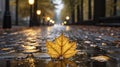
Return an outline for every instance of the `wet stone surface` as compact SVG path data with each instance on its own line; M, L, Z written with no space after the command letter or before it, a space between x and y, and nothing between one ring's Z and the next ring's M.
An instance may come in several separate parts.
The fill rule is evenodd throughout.
M102 65L101 67L119 67L120 65L120 36L119 38L120 33L117 29L119 28L109 28L111 27L105 28L104 29L97 27L93 27L75 26L66 26L54 25L56 26L46 27L42 27L23 29L18 31L14 31L8 30L1 33L0 34L0 66L5 67L8 65L12 67L49 67L53 67L56 65L62 64L66 66L60 66L63 67L94 67ZM53 40L61 34L62 33L66 34L64 35L70 38L70 40L77 41L77 50L79 50L79 52L73 57L68 60L59 61L51 60L49 56L46 52L46 40ZM110 60L103 62L96 61L91 59L91 57L98 56L100 55L104 55L109 57L110 59ZM29 55L33 55L29 57L28 57ZM98 29L100 30L95 30ZM52 66L49 65L54 65ZM106 29L106 31L104 30ZM58 67L56 66L54 67ZM66 64L63 64L64 63Z

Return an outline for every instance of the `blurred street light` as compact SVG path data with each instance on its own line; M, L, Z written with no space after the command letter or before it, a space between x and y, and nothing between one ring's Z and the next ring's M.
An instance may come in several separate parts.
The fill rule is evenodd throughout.
M52 20L51 18L50 22L54 21Z
M66 20L69 20L71 18L68 16L66 16Z
M41 10L37 10L36 12L38 16L37 18L39 19L37 19L40 24L40 20Z
M47 21L51 20L50 19L50 17L47 17Z
M33 25L33 21L32 18L33 20L32 12L33 14L32 10L33 12L32 7L33 3L34 5L34 0L28 0L28 2L30 6L30 21L29 26L31 27Z
M55 24L55 21L50 22L53 24Z
M68 24L70 20L70 17L68 16L66 16L64 23L64 24Z
M39 15L41 14L41 10L37 10L36 14L37 12L37 15Z
M64 25L67 24L66 20L65 22L64 20Z
M34 4L34 0L28 0L29 4L32 5Z
M51 19L52 20L49 20L50 23L55 24L55 21Z

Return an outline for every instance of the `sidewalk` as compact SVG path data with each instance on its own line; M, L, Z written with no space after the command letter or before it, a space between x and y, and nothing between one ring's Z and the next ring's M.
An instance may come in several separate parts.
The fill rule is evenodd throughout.
M12 28L10 29L3 29L1 25L0 28L0 34L4 33L6 30L12 32L13 32L19 31L22 30L30 28L28 26L24 27L26 26L12 26Z

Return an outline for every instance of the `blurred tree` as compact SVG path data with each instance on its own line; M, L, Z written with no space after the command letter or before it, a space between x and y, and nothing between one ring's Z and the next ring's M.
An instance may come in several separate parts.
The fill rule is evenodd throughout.
M92 15L91 12L92 14L92 9L91 4L92 0L88 0L88 19L90 20Z
M75 14L77 14L77 22L82 22L83 21L84 11L83 12L84 4L84 0L63 0L63 1L65 4L65 6L62 12L62 18L68 15L72 17L71 18L72 23L75 23ZM75 13L75 6L77 6L77 7L76 10L77 8L77 13ZM85 0L85 2L86 2L86 1Z
M112 0L106 0L106 15L107 17L112 16L113 12L113 7L112 9L113 4Z
M63 2L64 2L66 7L65 8L67 7L66 11L70 13L68 14L71 16L71 20L73 24L75 21L75 9L76 1L79 1L77 0L63 0Z
M41 15L45 14L43 15L47 16L52 17L54 16L53 9L54 11L54 6L52 5L50 0L38 0L37 5L38 3L38 10L39 8L42 12ZM29 15L29 10L30 6L29 5L28 0L19 0L19 5L18 9L19 7L18 11L19 15L21 18L28 17ZM14 0L11 1L11 6L16 6L13 4L15 4Z
M108 17L111 16L120 16L120 0L106 0L106 14Z
M77 5L77 22L80 23L80 5Z
M114 0L113 4L114 2L114 7L113 5L114 9L113 7L114 11L113 15L116 16L117 12L117 0Z
M52 2L49 0L38 0L38 9L40 9L42 13L41 12L41 16L43 16L53 18L54 16L54 5L50 3Z
M15 22L15 25L18 25L18 12L19 0L16 0L16 13L15 20L16 18Z
M84 14L83 10L84 6L83 8L84 2L83 0L80 0L80 11L81 9L80 17L81 23L83 20Z
M106 5L106 0L94 0L94 20L97 20L101 17L105 17L106 7L105 9ZM101 6L101 4L102 4L102 5Z
M85 10L83 9L84 7L83 4L84 6L84 1L82 0L78 0L77 2L76 0L77 8L77 20L78 24L84 21L83 20L84 15L83 17L84 13L83 11Z

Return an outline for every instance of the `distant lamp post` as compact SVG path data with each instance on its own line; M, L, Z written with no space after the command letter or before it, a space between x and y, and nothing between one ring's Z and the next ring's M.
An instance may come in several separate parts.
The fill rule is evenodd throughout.
M11 18L10 12L9 3L10 0L5 0L5 10L3 22L3 27L4 29L9 28L11 28L12 27Z
M37 12L37 15L39 15L41 14L41 10L37 10L36 14Z
M66 20L65 22L64 20L64 25L67 24Z
M66 20L69 20L71 18L68 16L66 16Z
M33 20L32 12L33 14L32 10L33 12L32 7L33 3L34 5L34 0L28 0L28 2L30 6L30 21L29 25L30 27L33 26L33 21L32 18Z
M55 21L51 19L50 21L49 19L50 24L55 24Z
M29 0L29 4L32 5L34 4L34 0Z
M50 22L52 23L53 20L51 18Z
M51 19L50 17L45 18L47 19L47 24L50 25L52 20Z
M50 17L47 17L47 21L51 20L50 19Z
M66 21L64 22L67 22L63 24L65 24L69 23L70 17L68 16L66 16Z
M55 21L50 22L53 24L55 24Z
M37 10L36 13L38 16L38 22L40 22L40 20L41 10Z

